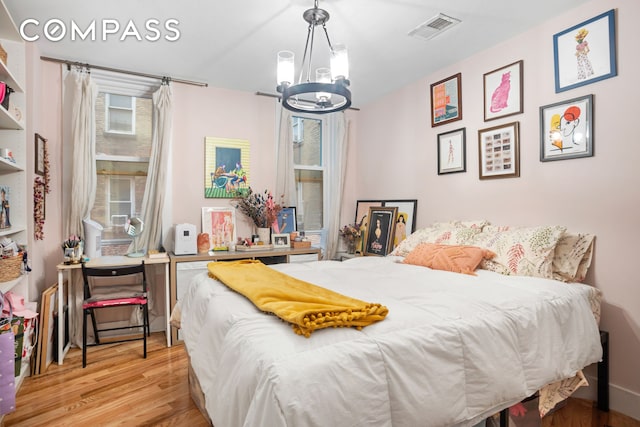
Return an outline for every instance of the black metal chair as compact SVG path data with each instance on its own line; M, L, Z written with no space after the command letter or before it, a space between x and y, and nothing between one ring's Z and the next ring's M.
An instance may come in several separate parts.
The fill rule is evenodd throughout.
M87 347L91 346L136 340L144 340L144 358L147 358L147 337L150 333L147 292L147 286L144 261L140 264L133 266L103 267L87 267L83 263L82 268L84 284L83 319L83 368L86 367ZM125 326L98 328L95 313L96 309L130 306L142 310L142 325L137 322ZM135 335L124 337L118 336L105 342L100 340L100 332L116 331L119 330L130 330ZM95 343L87 344L87 317L90 315L95 338ZM142 328L141 336L134 330Z

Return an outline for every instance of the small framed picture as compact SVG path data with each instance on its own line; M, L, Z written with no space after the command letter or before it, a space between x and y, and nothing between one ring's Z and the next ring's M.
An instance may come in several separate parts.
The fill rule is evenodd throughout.
M437 136L438 142L437 152L438 154L438 175L459 172L466 172L466 128L462 128L450 132L442 133Z
M394 241L393 246L394 248L415 231L416 225L417 199L413 199L411 200L387 200L383 203L385 207L397 207L397 212L394 227Z
M540 161L544 162L548 161L569 159L593 156L593 95L584 96L540 107Z
M37 175L44 176L45 174L45 159L46 143L46 139L37 133L35 135L35 170L34 170Z
M497 69L488 73L484 74L483 86L484 98L484 121L492 120L518 114L523 112L523 61L521 60Z
M452 76L432 84L430 92L431 98L431 126L434 127L462 119L462 95L461 72Z
M210 250L227 250L229 245L237 241L236 230L236 222L235 215L236 209L229 207L202 207L202 232L209 234Z
M276 220L272 226L273 232L277 234L289 233L297 231L296 211L296 207L283 207L277 216Z
M366 232L366 240L364 254L369 255L386 256L393 249L395 226L397 214L397 207L370 207L368 215L369 221Z
M519 121L480 130L478 132L479 154L479 177L481 180L488 179L518 177L520 176L519 163Z
M276 248L281 248L290 247L290 234L272 234L272 243L275 249Z
M608 11L556 34L553 37L555 74L555 92L557 93L612 77L617 76L615 32L615 9Z

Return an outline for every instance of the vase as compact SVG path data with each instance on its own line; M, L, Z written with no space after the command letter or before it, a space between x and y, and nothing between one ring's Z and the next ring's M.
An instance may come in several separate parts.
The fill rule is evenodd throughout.
M348 240L347 243L347 253L350 254L355 254L356 244L354 240Z
M259 236L259 240L264 244L266 245L271 243L270 240L270 228L266 227L258 227L257 230L257 235Z

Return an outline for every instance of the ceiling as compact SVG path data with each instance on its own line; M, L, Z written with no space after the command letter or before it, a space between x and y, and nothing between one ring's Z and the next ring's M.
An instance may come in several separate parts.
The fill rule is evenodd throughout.
M26 36L40 36L36 42L41 55L109 67L202 82L212 86L252 92L276 93L275 82L276 55L279 50L293 50L296 55L297 78L308 27L301 14L313 5L313 0L188 0L180 2L165 0L111 0L98 2L83 0L4 0L18 27L27 19L36 19L40 23L25 25ZM536 1L492 0L477 1L465 0L320 0L319 5L331 14L327 27L332 44L343 43L349 48L351 90L354 107L360 107L390 92L530 28L549 18L582 4L588 0L540 0ZM440 13L459 19L461 23L427 41L407 36L410 31ZM95 39L89 34L83 39L70 40L71 26L75 23L83 33L94 20L96 24ZM319 62L329 57L325 38L317 37L313 57ZM52 36L59 35L60 25L51 19L61 20L68 33L59 41L48 41L44 29L49 22ZM158 34L144 28L150 19L158 19L159 40L149 41ZM121 26L115 34L103 34L102 25L113 28L113 20ZM163 26L166 22L180 33L176 41L167 41L166 37L175 37L177 32L166 30ZM135 39L136 32L142 37L142 41ZM179 24L171 24L170 18L177 20ZM135 27L127 27L131 20Z

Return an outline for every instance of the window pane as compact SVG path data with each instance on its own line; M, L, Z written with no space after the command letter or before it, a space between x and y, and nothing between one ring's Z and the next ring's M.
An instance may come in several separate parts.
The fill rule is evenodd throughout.
M302 170L298 169L295 174L298 194L298 207L297 212L298 228L301 230L319 230L323 228L323 171L319 170Z
M112 178L110 184L110 201L113 202L125 201L130 202L131 200L131 183L129 179L116 179Z
M109 118L108 129L111 131L115 131L133 133L132 114L131 110L121 110L110 108L109 111Z
M294 162L296 165L315 166L322 166L322 135L321 120L317 119L294 117L293 123L294 141ZM299 127L301 127L302 138L300 139Z
M132 100L133 98L129 96L118 95L114 94L110 94L109 97L109 105L113 107L118 107L131 109L132 107Z

